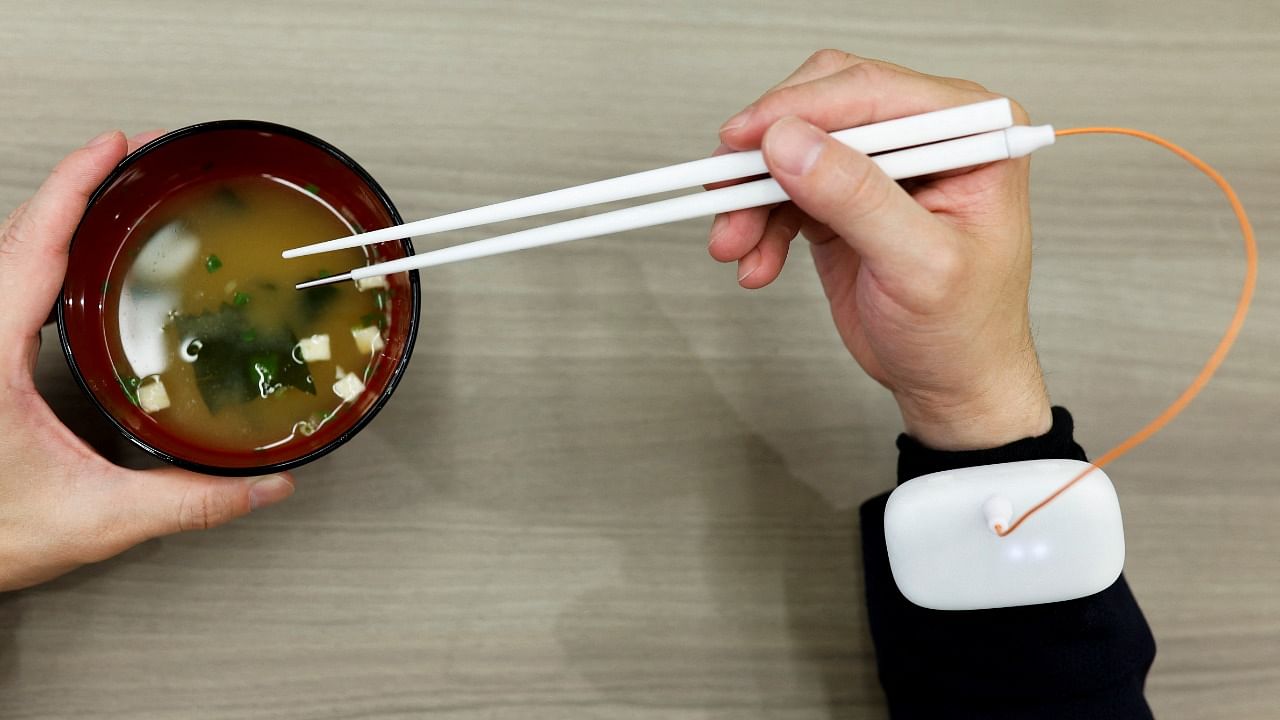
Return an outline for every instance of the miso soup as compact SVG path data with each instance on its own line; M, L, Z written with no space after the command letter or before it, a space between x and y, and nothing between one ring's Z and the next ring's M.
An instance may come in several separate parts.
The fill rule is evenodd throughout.
M297 282L366 264L365 252L357 249L287 260L279 256L284 249L351 234L354 230L339 214L306 189L270 178L254 176L195 186L174 194L150 211L130 235L114 267L105 292L108 341L121 392L168 431L203 447L241 451L274 447L313 433L358 398L382 353L391 297L382 278L358 286L346 283L296 291Z

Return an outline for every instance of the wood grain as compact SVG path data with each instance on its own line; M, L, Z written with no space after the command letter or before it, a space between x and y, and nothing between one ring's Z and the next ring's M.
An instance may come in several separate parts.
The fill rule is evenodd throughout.
M215 532L162 539L38 589L0 597L0 718L205 718L884 718L862 603L856 505L892 484L897 414L889 397L856 369L834 335L810 266L799 256L775 287L749 294L704 253L705 223L692 222L432 271L426 280L424 329L409 375L386 412L345 449L304 469L292 501ZM176 127L207 119L249 116L303 127L349 151L385 185L410 218L698 157L713 148L718 124L818 48L830 45L981 83L1020 99L1041 122L1143 126L1195 149L1236 183L1264 244L1261 292L1239 345L1210 391L1165 433L1115 467L1131 545L1127 572L1161 646L1147 689L1160 717L1270 719L1280 704L1280 457L1279 300L1268 241L1280 227L1280 35L1274 3L947 2L440 2L34 2L0 1L0 210L21 202L62 154L105 128ZM1237 233L1213 186L1162 152L1125 139L1072 138L1037 156L1033 187L1038 254L1032 293L1038 340L1055 400L1073 409L1085 447L1097 453L1156 413L1200 365L1228 317L1241 273ZM91 415L48 336L38 382L56 410L111 458L145 465Z

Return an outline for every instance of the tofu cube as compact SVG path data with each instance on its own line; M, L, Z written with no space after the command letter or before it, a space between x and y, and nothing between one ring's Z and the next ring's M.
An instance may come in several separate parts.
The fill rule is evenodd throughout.
M388 284L385 276L376 276L368 278L363 278L355 280L355 285L358 290L362 292L371 289L388 288Z
M143 382L137 389L137 396L140 407L147 413L153 413L170 407L170 400L165 387L161 380L157 377Z
M372 354L382 349L385 345L380 333L380 329L376 326L371 326L351 330L353 337L360 352L366 354Z
M361 394L366 387L357 374L346 374L332 385L334 393L347 402L355 400Z
M317 334L298 341L297 346L302 359L307 362L318 361L326 361L331 359L330 340L328 334Z

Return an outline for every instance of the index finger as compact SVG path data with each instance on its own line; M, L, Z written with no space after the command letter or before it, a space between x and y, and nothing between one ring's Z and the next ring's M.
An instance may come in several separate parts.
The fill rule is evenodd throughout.
M720 134L721 142L734 150L758 149L765 132L775 121L790 115L797 116L827 131L837 130L995 98L997 95L979 89L901 70L875 62L860 62L836 73L771 92L749 107L739 121L723 128Z

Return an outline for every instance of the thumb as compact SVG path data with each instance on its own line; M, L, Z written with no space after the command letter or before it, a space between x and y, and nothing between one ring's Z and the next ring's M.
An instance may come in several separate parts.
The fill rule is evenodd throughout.
M948 237L940 231L939 222L875 164L869 157L846 146L800 118L786 117L772 125L763 137L762 151L770 172L796 205L851 246L879 279L919 277L922 269L936 260Z
M0 235L0 305L6 309L0 322L7 338L31 335L39 330L54 303L65 272L68 244L84 211L89 195L125 155L126 141L122 133L113 130L94 139L62 160L27 204L13 216Z
M184 531L208 529L222 525L258 509L282 501L292 495L294 488L291 476L284 474L246 478L232 478L203 475L173 468L129 472L125 481L120 486L121 497L117 499L133 542Z

